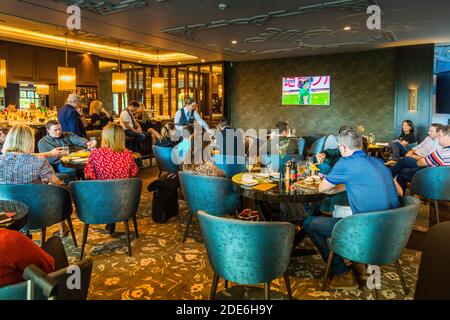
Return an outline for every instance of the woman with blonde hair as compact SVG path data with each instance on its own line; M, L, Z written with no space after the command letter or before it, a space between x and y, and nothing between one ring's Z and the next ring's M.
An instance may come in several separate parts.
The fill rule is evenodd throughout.
M125 134L123 128L118 124L110 123L102 130L102 147L93 150L90 155L85 170L85 176L90 179L97 180L101 180L120 179L132 177L136 175L138 170L137 166L133 158L132 152L125 147Z
M113 122L113 118L112 117L109 113L103 106L102 102L99 100L93 100L90 104L89 112L91 119L91 125L95 128L93 129L98 129L100 130L104 128L108 123Z
M124 130L120 124L109 123L102 131L102 147L92 151L88 159L85 169L85 176L87 179L98 180L106 180L130 178L136 176L138 169L133 157L132 152L125 147L125 135ZM106 228L110 234L114 233L115 227L114 223L106 226Z
M2 148L2 155L0 155L0 184L37 184L50 182L59 185L64 183L57 178L52 167L44 156L48 154L33 154L35 144L33 131L28 125L16 125L9 130Z

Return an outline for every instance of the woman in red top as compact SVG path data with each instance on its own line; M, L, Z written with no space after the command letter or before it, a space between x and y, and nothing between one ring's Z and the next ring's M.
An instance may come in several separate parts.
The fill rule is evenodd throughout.
M133 158L132 152L125 147L125 136L124 129L118 124L111 123L102 129L102 147L92 151L85 167L85 175L87 179L98 180L124 179L136 176L138 168ZM114 234L115 224L106 225L106 228L110 234Z
M125 134L123 129L120 125L114 124L109 124L102 130L102 147L92 151L88 159L85 169L85 175L87 179L98 180L102 180L121 179L133 177L137 174L138 168L133 158L132 152L126 149L125 144Z

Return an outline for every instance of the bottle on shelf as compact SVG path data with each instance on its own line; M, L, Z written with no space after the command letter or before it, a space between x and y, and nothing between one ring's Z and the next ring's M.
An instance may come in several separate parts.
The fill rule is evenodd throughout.
M292 185L296 182L297 178L297 167L295 159L292 159L290 167L290 184Z

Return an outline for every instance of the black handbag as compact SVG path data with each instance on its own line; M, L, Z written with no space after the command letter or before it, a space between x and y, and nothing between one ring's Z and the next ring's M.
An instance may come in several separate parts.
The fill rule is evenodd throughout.
M178 189L180 186L179 178L177 173L173 173L161 176L159 179L151 183L147 188L149 192L153 192L153 199L151 211L151 215L154 222L159 223L165 223L172 217L179 213L178 196Z

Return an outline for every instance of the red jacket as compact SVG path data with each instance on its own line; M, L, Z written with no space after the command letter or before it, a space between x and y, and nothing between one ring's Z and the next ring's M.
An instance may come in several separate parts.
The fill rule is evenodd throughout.
M33 264L47 273L54 271L55 267L55 262L53 258L31 240L21 233L19 232L6 229L0 229L0 287L11 284L18 283L24 281L23 276L24 269L30 265Z

